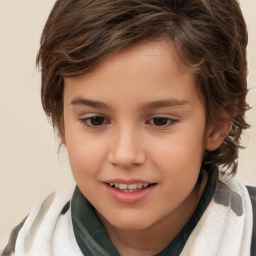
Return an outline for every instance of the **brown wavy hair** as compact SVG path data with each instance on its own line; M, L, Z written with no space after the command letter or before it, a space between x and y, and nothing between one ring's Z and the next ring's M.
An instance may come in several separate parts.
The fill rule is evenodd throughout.
M57 0L46 22L42 35L36 64L40 67L42 73L41 90L42 105L47 115L58 132L60 139L64 142L63 101L64 78L76 76L88 73L95 69L108 57L130 46L146 41L167 40L175 47L183 61L192 67L199 77L198 90L206 109L206 126L215 124L218 119L226 119L232 121L232 129L220 147L216 151L206 152L203 163L231 168L231 173L236 174L238 151L240 147L240 137L242 130L249 127L243 116L248 107L245 100L247 92L247 71L246 48L248 39L246 25L237 0L99 0Z

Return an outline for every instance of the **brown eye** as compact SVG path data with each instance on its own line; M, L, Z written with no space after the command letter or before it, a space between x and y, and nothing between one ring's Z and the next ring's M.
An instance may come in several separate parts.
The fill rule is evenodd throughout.
M105 117L101 116L93 116L91 117L86 118L79 120L81 121L83 125L90 127L95 127L103 125L106 123L107 123L107 119Z
M153 126L160 127L168 127L174 125L178 122L178 120L166 117L162 117L160 116L158 117L154 117L147 121L147 123Z
M157 118L153 118L152 121L154 125L159 126L163 126L167 124L169 120L168 118L160 117L155 117Z
M91 125L96 126L98 126L104 124L105 120L105 118L101 116L94 116L96 117L91 117L90 120Z

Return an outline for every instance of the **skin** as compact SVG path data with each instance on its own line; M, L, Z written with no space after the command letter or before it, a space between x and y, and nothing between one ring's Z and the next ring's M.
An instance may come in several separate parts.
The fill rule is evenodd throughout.
M89 74L65 79L64 96L64 114L65 144L68 152L72 171L78 186L82 192L95 208L111 239L121 255L132 255L136 256L153 255L164 249L174 238L193 214L203 191L207 178L205 174L202 184L197 184L197 181L205 149L214 150L223 142L223 132L227 133L229 126L224 123L217 127L211 127L211 133L204 138L206 130L206 115L204 106L198 95L196 87L197 77L189 68L182 63L173 47L165 41L140 44L120 52L108 58L95 70ZM157 184L147 196L137 203L127 204L118 202L107 193L104 182L117 178L126 180L131 179L138 179ZM95 116L99 116L104 118L90 119ZM95 105L95 101L103 103Z

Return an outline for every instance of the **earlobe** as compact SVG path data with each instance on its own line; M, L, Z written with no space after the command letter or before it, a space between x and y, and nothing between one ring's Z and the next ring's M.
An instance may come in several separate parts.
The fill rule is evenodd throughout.
M213 151L220 147L224 140L228 135L232 127L232 122L228 120L221 120L217 121L216 125L207 136L205 147L206 150L209 151Z

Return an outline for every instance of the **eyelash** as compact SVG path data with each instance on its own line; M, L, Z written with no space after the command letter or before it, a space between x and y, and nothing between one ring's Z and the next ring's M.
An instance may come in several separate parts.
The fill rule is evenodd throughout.
M159 128L162 127L162 128L169 127L175 125L178 121L179 120L167 117L161 116L156 116L158 117L154 117L148 120L147 123ZM150 122L155 120L155 122L157 118L159 122L159 120L166 122L164 123L166 124L161 125L157 125Z
M178 121L177 119L161 116L155 116L157 117L153 117L148 120L147 120L146 124L148 124L156 127L163 128L174 126ZM101 126L111 123L103 116L97 115L86 118L80 119L81 123L85 126L91 128L98 128L103 127ZM151 122L157 121L155 120L158 119L158 121L164 121L164 124L162 125L157 125ZM92 120L97 118L101 120L97 120L100 121L98 125L92 124Z
M94 115L96 116L92 116L87 118L80 119L81 123L87 127L95 128L100 127L105 124L106 124L106 120L108 120L104 117L99 115ZM94 125L92 124L92 120L96 118L100 118L103 122L104 123L100 123L99 125ZM109 123L108 121L107 123Z

